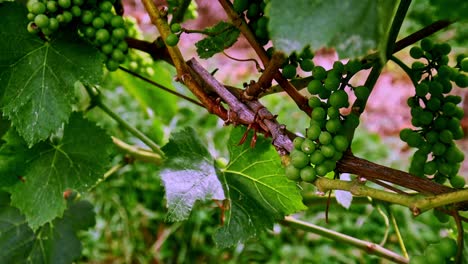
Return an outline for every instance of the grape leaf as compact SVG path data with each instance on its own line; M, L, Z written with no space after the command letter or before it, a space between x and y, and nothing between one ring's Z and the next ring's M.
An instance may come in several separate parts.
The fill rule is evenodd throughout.
M239 36L240 32L236 27L229 23L222 21L214 26L206 29L207 37L197 42L195 45L197 48L197 52L200 58L206 59L211 57L217 53L221 52L230 47L236 42Z
M333 47L337 50L340 57L356 57L367 54L371 50L379 48L385 48L388 30L398 1L392 0L354 0L350 1L330 0L317 0L313 1L305 0L286 1L282 0L272 0L269 12L269 25L270 35L275 47L289 54L295 51L300 51L309 44L312 49L318 49L324 47Z
M52 37L50 41L44 41L39 36L29 33L26 29L28 22L26 17L27 11L24 6L14 3L4 3L0 8L0 15L2 22L0 29L0 39L5 40L0 42L0 104L4 115L8 117L19 133L26 141L29 146L47 138L50 134L54 132L69 118L72 109L71 105L74 97L74 83L79 80L85 83L98 83L102 74L102 62L97 49L86 43L77 35L76 30L62 30Z
M75 233L80 230L85 230L95 224L95 217L92 205L86 201L81 201L69 202L63 218L57 218L52 222L41 227L34 233L25 220L18 209L9 206L8 195L0 192L0 249L0 263L61 263L66 264L71 263L81 255L81 244Z
M203 145L196 135L194 130L189 127L181 131L173 134L169 142L162 149L166 155L167 159L162 167L160 174L166 191L167 205L169 209L167 217L168 221L179 221L187 219L194 204L198 200L204 201L212 199L219 200L224 200L225 198L221 182L218 180L214 165L214 161L207 149Z
M58 142L41 142L30 149L22 150L20 145L10 141L5 144L19 149L24 152L24 173L21 180L6 189L11 193L12 205L18 208L26 217L29 224L34 230L45 223L63 214L67 203L63 197L63 191L70 189L80 192L86 190L95 183L103 174L110 160L110 151L113 143L108 135L94 124L86 120L79 114L75 113L70 118L69 124L64 127L62 139ZM0 177L7 177L10 175L0 175Z
M231 246L255 236L267 229L271 229L275 220L281 219L286 215L306 209L302 202L302 197L296 183L287 179L284 174L284 169L277 153L272 147L270 142L262 137L259 137L253 150L248 144L237 146L245 131L239 127L232 131L228 146L230 157L230 162L226 168L220 171L225 187L227 197L230 201L230 209L226 218L224 226L219 229L215 235L215 240L219 247L227 247ZM253 133L249 134L246 142L250 142Z

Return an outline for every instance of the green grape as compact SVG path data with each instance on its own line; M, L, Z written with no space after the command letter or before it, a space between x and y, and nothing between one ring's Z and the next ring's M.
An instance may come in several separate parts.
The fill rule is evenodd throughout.
M282 73L285 78L290 79L294 78L296 75L296 66L292 65L293 64L288 64L283 68Z
M336 135L333 139L333 145L337 151L342 152L343 152L347 149L349 145L349 141L348 140L345 136L341 135Z
M465 179L461 176L457 175L453 177L452 177L449 179L450 183L453 188L464 188L465 184Z
M332 75L333 76L328 75L324 82L324 86L327 90L332 91L334 91L338 89L341 81L340 79Z
M424 51L429 52L432 50L434 44L433 43L430 39L424 38L426 39L421 40L421 44L420 42L421 47Z
M409 52L411 57L415 59L419 59L423 57L424 53L422 49L419 47L415 46L411 48Z
M107 42L110 38L110 34L109 33L106 29L102 28L101 28L96 31L96 40L97 42L102 44Z
M451 143L453 139L453 135L451 131L447 130L444 130L440 132L439 137L440 141L444 143L449 144Z
M27 28L28 32L31 33L37 33L39 30L35 23L33 22L32 21L28 23Z
M460 69L465 72L468 72L468 57L467 57L463 59L462 59L460 63Z
M442 111L445 115L450 116L451 116L455 114L457 110L457 106L454 103L448 102L442 106Z
M435 112L439 110L441 106L441 100L439 98L435 97L431 97L428 101L426 105L426 106L430 111Z
M442 155L446 152L447 148L446 148L445 144L444 144L440 142L437 142L433 145L432 150L433 154L437 156L441 156Z
M88 38L90 38L90 39L95 37L96 31L97 30L93 27L89 26L90 27L86 27L84 31L84 35Z
M465 88L468 87L468 77L466 75L459 73L461 74L458 74L455 78L455 84L461 88Z
M35 17L34 22L38 27L42 29L48 27L49 25L49 19L46 15L42 14L40 14Z
M353 75L361 70L363 66L361 62L358 60L350 60L345 66L345 71L349 73L351 75Z
M432 112L424 110L423 110L419 116L412 118L417 118L419 121L421 125L427 125L431 124L433 120L433 116Z
M117 48L124 52L126 52L128 49L128 45L126 41L124 40L123 40L119 42L116 47Z
M249 1L247 0L234 0L233 4L233 8L237 13L241 13L248 9L249 5Z
M317 97L313 96L308 99L308 104L311 108L320 107L322 105L322 101Z
M326 131L322 131L322 132L319 136L319 142L324 145L330 144L331 143L333 138L331 134L330 133Z
M319 176L325 176L329 171L326 165L322 163L323 164L320 164L315 167L316 173Z
M260 13L260 7L259 5L255 3L251 3L248 8L247 10L247 14L246 14L249 19L253 19L258 17Z
M336 161L332 159L328 159L324 161L323 164L326 168L328 172L332 171L336 169Z
M347 131L356 129L359 125L360 121L359 122L359 117L354 114L350 114L346 116L343 124L343 128L342 131Z
M106 63L106 68L110 71L116 71L119 67L119 63L113 60L108 60Z
M59 27L59 23L57 19L52 17L53 18L49 18L49 29L53 31L56 31Z
M316 149L310 156L310 163L316 165L318 165L324 162L325 158L321 151L321 150Z
M462 162L464 159L464 154L459 148L454 145L451 145L446 151L446 159L457 163Z
M421 83L416 86L416 95L420 97L425 97L426 95L429 91L429 86L425 83Z
M296 137L295 139L294 137L293 144L294 148L298 150L301 150L302 143L304 142L304 138L300 137Z
M178 23L173 23L170 28L171 28L171 32L176 33L180 32L182 29L181 25ZM119 26L114 26L117 27Z
M434 161L429 161L431 162L427 162L424 166L424 173L427 175L434 175L436 173L437 169L437 163Z
M440 163L439 165L438 172L444 175L449 176L453 174L453 168L454 168L451 164L447 163Z
M300 67L303 71L307 72L311 72L313 70L314 66L314 64L312 60L308 59L303 59L300 63Z
M84 0L73 0L73 4L77 6L80 6L84 4Z
M33 21L36 15L32 13L28 13L27 15L27 19L31 21Z
M106 43L108 44L103 44L105 45L101 46L101 51L105 54L111 54L114 48L112 44L110 43Z
M426 259L425 256L419 255L415 256L414 256L410 258L409 264L428 264Z
M439 67L437 71L439 77L443 77L450 78L451 74L452 74L452 70L449 66L445 65L443 65Z
M343 90L339 90L331 94L329 99L328 102L332 107L340 108L344 107L348 107L349 105L348 97L347 93Z
M446 128L447 126L448 121L447 118L440 116L434 120L434 126L435 130L441 131L442 130Z
M125 56L123 52L119 49L114 49L112 53L112 59L120 63L123 63L125 60Z
M426 66L425 64L419 61L415 61L417 62L413 62L411 66L412 69L415 70L421 70L425 68Z
M409 128L405 128L400 131L399 136L402 141L407 142L407 141L409 137L413 132L413 130ZM438 136L436 133L436 141L438 140Z
M440 240L437 246L438 249L441 255L442 255L446 258L449 258L456 255L457 249L457 244L454 240L447 237L445 237Z
M80 17L82 15L82 11L80 7L75 5L75 6L72 7L70 11L71 12L73 16L78 17Z
M342 62L340 61L335 61L332 68L337 71L341 76L343 72L344 72L345 68Z
M320 107L317 107L312 110L311 118L314 120L321 121L319 120L324 120L326 116L326 112L325 112L324 108Z
M319 93L320 94L318 94L320 98L325 99L329 98L331 94L331 91L326 89L322 89Z
M307 87L307 89L311 94L316 95L322 90L323 86L320 80L315 79L315 80L310 81Z
M300 172L301 170L297 168L292 165L288 165L285 170L285 174L288 179L296 181L300 179Z
M57 12L58 8L58 3L55 1L47 1L46 6L47 10L52 13L53 13Z
M96 17L92 20L92 24L94 28L99 29L103 28L105 25L105 21L100 17Z
M100 16L104 21L106 24L110 24L111 23L111 19L115 16L113 13L109 12L103 12L99 14L99 18Z
M334 155L336 151L335 150L334 146L330 144L331 145L324 145L321 147L321 151L322 155L326 158L332 158Z
M82 14L81 20L83 24L89 24L93 22L94 16L93 12L89 10L84 10Z
M126 36L126 32L124 28L115 28L112 32L112 37L118 40L123 40Z
M448 215L443 212L439 210L434 209L433 212L434 216L437 218L440 223L447 223L449 220L450 219Z
M309 164L309 157L304 153L300 151L293 151L290 156L291 158L291 164L295 167L301 169L305 167Z
M408 137L406 141L407 143L410 147L414 147L416 148L420 146L424 141L422 137L419 133L413 131L412 133L408 135Z
M299 55L299 57L303 59L304 60L312 60L314 57L314 55L311 49L310 50L310 46L308 46L304 48Z
M459 104L462 100L463 99L459 96L455 95L448 95L444 98L444 102L450 102L455 104Z
M46 5L40 2L34 2L31 7L30 12L37 15L42 14L44 14L46 10Z
M177 45L179 41L179 37L176 34L172 33L168 35L165 41L167 45L173 47L171 46L175 46Z
M365 101L369 97L370 93L370 90L365 86L359 86L355 88L354 87L354 92L357 98L357 99Z
M306 182L312 182L316 179L317 175L315 168L308 166L300 170L300 176L301 180L305 181Z
M308 139L314 140L318 139L320 134L321 134L321 127L317 124L312 124L307 130L306 135Z
M104 1L100 3L99 7L102 12L109 12L111 11L113 6L111 2L107 1Z
M338 119L331 119L327 121L325 127L328 132L333 133L337 133L341 128L341 121Z
M305 139L301 145L301 149L304 153L309 154L313 153L315 151L316 145L313 141L309 139Z
M451 49L451 48L450 44L446 43L442 43L437 45L437 49L440 53L444 55L448 55L450 53Z
M327 77L327 73L325 69L321 66L315 66L312 70L312 76L317 80L323 81Z
M58 0L58 5L63 8L66 9L70 7L71 5L71 1L69 0Z
M430 247L433 245L431 245L425 250L424 255L426 259L426 263L444 263L445 261L444 257L440 255L438 250L435 246L434 248Z
M330 106L331 107L328 107L327 111L327 115L328 115L330 119L339 119L340 115L340 112L338 108Z

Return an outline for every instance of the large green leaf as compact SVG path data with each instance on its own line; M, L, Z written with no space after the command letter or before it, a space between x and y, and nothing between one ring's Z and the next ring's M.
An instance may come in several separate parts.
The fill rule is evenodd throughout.
M160 173L166 191L167 205L169 209L167 217L169 221L179 221L187 219L194 204L198 200L204 201L212 199L219 200L224 200L225 198L221 182L218 180L214 165L214 161L210 154L198 138L195 132L192 128L188 127L181 131L173 134L169 142L162 149L166 155L167 159L164 164Z
M86 201L69 202L63 218L59 218L41 227L34 233L19 210L13 207L9 206L9 199L6 193L0 191L0 263L23 263L46 264L50 263L63 264L71 263L81 255L81 244L76 235L77 231L87 229L95 224L95 217L92 205Z
M64 127L62 139L57 142L43 142L35 145L32 149L28 149L23 145L23 150L17 141L7 142L4 147L16 147L20 153L23 153L24 159L21 169L23 170L22 181L18 181L7 189L11 194L12 205L18 208L25 216L30 226L35 229L57 217L62 215L67 203L63 197L63 192L69 189L85 191L94 184L103 174L110 160L110 152L112 145L110 138L105 132L94 124L82 118L80 114L73 114L70 118L70 122ZM0 172L9 172L4 168L0 168ZM0 177L11 177L11 175L0 175ZM0 163L0 165L11 165Z
M318 49L322 47L334 47L341 57L355 57L367 54L371 50L379 48L385 48L389 26L394 13L395 7L398 1L394 0L350 0L346 1L336 0L295 0L291 1L277 0L272 0L269 15L269 31L275 47L289 54L295 51L299 51L309 44L312 49Z
M63 30L49 41L45 41L38 36L28 33L26 29L28 22L26 18L27 11L24 6L14 3L5 3L0 6L0 15L2 22L0 29L0 77L0 104L4 114L11 120L13 125L30 146L46 138L55 131L68 119L72 109L71 105L74 97L74 83L79 80L85 83L98 83L102 74L102 63L98 51L90 45L81 40L74 30Z
M255 236L267 229L271 229L274 221L280 219L289 214L306 209L302 202L302 197L296 183L287 179L279 157L269 141L259 136L254 149L247 143L237 146L245 131L241 128L235 128L232 133L228 145L230 156L230 162L226 168L221 170L221 176L224 181L227 197L230 201L230 209L224 226L219 229L215 236L216 243L222 247L231 246ZM247 138L248 143L252 137L251 132Z

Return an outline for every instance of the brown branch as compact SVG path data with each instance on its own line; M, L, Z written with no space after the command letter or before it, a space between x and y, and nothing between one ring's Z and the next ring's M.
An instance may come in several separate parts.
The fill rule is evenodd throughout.
M233 10L231 2L226 0L218 0L221 5L232 22L243 34L262 62L265 68L266 68L270 60L266 52L256 39L254 34L249 27L246 22L238 13ZM295 102L301 110L310 115L311 113L311 109L308 105L308 100L298 92L298 90L289 82L283 76L279 71L275 71L274 78L278 83Z
M160 38L156 39L154 42L150 42L133 38L128 37L124 39L127 43L129 48L131 48L139 50L147 53L155 60L163 60L173 65L174 64L169 54L167 49L164 44Z
M272 58L263 72L258 81L258 82L250 84L245 90L244 94L245 98L250 99L257 98L265 89L270 87L275 74L284 61L286 56L279 52L275 52L272 57Z

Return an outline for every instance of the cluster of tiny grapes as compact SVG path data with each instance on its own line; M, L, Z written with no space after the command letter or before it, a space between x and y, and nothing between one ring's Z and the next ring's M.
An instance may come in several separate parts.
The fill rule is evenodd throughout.
M450 259L454 258L456 254L457 250L457 243L451 238L446 237L441 239L438 243L432 244L426 247L423 255L414 256L410 260L409 264L416 264L437 263L454 263Z
M175 46L177 45L179 41L180 35L182 32L182 28L180 24L178 23L174 23L170 25L171 33L166 37L165 42L168 46Z
M268 19L265 15L265 8L269 1L267 0L251 0L253 1L245 0L234 0L233 4L233 8L236 12L240 14L245 12L246 16L248 19L248 25L252 30L256 37L258 42L262 45L266 45L270 39L269 34L267 29Z
M295 53L291 54L281 67L283 76L288 79L292 79L296 77L297 73L297 69L298 65L304 72L312 72L315 65L312 60L314 55L308 46L298 55ZM267 51L269 54L273 52L273 48L269 48Z
M447 95L452 89L452 82L463 88L467 86L467 76L463 73L466 69L466 58L460 57L456 68L448 67L448 55L451 49L447 43L435 44L428 39L423 39L420 47L412 47L409 54L416 59L424 59L425 63L418 60L411 65L416 79L420 80L415 88L415 95L409 98L407 102L411 109L412 123L415 129L406 128L400 131L400 138L411 147L419 149L413 155L409 171L413 175L429 178L443 184L448 178L453 188L462 188L465 184L465 179L457 174L465 155L456 145L453 141L463 138L463 131L460 122L464 115L463 109L457 106L461 101L461 96ZM465 64L465 69L460 65Z
M127 56L127 60L125 66L132 71L141 74L152 77L154 75L153 60L151 56L147 53L134 49L129 49ZM144 37L139 28L136 19L132 17L128 17L125 21L125 26L127 30L128 37L139 39L143 39Z
M30 0L27 5L29 12L27 16L30 21L28 25L28 31L32 33L41 33L45 36L49 36L58 30L59 28L72 23L78 26L79 33L100 49L102 53L106 55L106 66L109 71L114 71L118 69L119 65L125 61L128 48L125 38L127 35L127 31L125 27L124 19L113 10L113 4L114 0L107 1L89 0Z
M352 114L345 116L341 114L340 109L349 107L349 100L347 92L344 89L350 77L363 68L363 65L357 60L353 60L344 65L338 61L334 63L333 68L327 72L322 66L314 66L312 70L312 75L314 78L308 85L308 90L313 96L309 98L308 103L312 109L310 125L307 129L305 138L300 137L296 137L293 142L294 148L290 154L291 162L286 168L286 176L292 180L300 180L308 182L314 181L317 176L323 176L336 169L336 163L342 158L343 154L348 148L350 143L346 134L347 132L355 129L359 124L359 119L356 115ZM354 88L355 93L361 98L369 96L369 90L363 86Z

